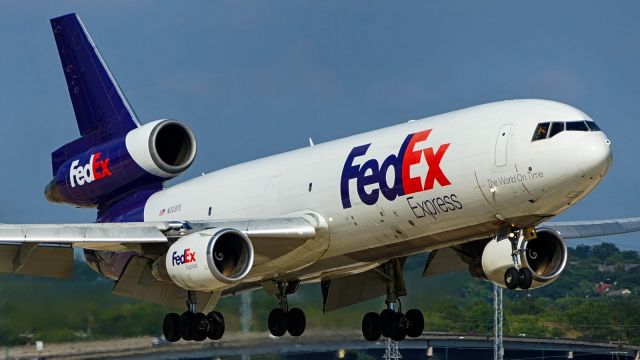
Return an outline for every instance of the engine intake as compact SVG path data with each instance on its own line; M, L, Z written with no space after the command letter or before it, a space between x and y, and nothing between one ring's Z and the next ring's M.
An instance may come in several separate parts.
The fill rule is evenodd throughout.
M522 265L532 270L534 281L545 283L553 281L560 275L565 268L568 255L566 244L560 235L555 231L548 229L541 229L537 231L537 239L523 242L523 251L521 257Z
M521 266L530 269L534 278L531 288L541 287L554 281L560 276L566 265L568 252L565 242L557 232L549 229L538 229L536 239L525 241L520 241L518 246L520 250L519 259ZM513 265L511 245L510 241L505 239L498 241L494 239L487 243L482 252L479 267L475 261L470 266L470 271L474 276L486 279L499 285L505 287L504 279L505 271Z
M168 275L171 281L184 289L193 290L212 291L219 290L242 280L250 271L253 264L254 254L252 245L250 240L245 234L238 230L229 228L221 229L204 230L182 237L170 246L164 261L157 261L154 265L154 275L161 280L166 280L164 274Z
M165 178L175 177L190 166L196 156L196 143L195 138L191 130L183 124L175 120L158 120L147 124L128 133L125 141L127 149L138 165L151 174Z

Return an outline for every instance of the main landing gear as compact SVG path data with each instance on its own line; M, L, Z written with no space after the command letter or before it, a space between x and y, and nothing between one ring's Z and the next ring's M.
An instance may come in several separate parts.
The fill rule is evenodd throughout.
M508 289L513 290L519 288L523 290L527 290L532 286L533 280L533 274L529 268L525 267L520 267L519 261L522 250L521 251L520 243L525 240L524 230L515 228L511 228L508 234L506 234L506 238L511 244L513 266L506 269L504 276L504 284Z
M196 291L188 291L188 295L187 304L188 310L180 315L176 313L171 313L166 315L163 322L163 333L166 340L171 342L175 342L181 339L192 341L202 341L208 338L212 340L219 340L223 336L225 329L225 325L224 318L221 313L215 311L205 314L196 312Z
M384 274L387 279L387 297L385 301L387 308L380 313L370 312L365 315L362 321L362 332L365 339L369 341L377 341L382 336L389 338L395 341L400 341L406 338L407 336L415 338L421 335L424 329L424 318L422 312L416 309L412 309L403 314L401 307L400 296L406 296L406 291L402 274L402 267L399 259L395 259L383 265L383 270Z
M268 320L268 328L271 335L278 337L283 336L287 331L292 336L296 337L300 336L304 333L306 326L306 318L304 312L298 308L289 309L287 296L294 293L297 289L300 281L284 282L274 281L274 284L278 290L277 296L279 301L279 307L274 309L269 313Z

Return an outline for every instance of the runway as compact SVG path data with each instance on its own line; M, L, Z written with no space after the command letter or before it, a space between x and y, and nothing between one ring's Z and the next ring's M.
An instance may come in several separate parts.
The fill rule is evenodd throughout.
M182 341L174 344L158 342L158 338L148 337L101 341L53 344L45 344L43 351L37 352L34 345L11 348L0 353L0 359L31 359L35 358L58 359L134 359L138 360L181 359L260 359L269 354L279 359L305 359L303 360L350 358L355 359L364 354L376 359L381 358L384 351L384 341L370 342L362 340L359 332L353 331L332 332L328 331L312 331L299 338L285 337L275 339L264 333L230 334L221 342L206 341L199 343ZM571 351L576 359L635 359L639 347L617 344L597 343L560 339L539 339L522 337L504 339L505 349L505 359L525 359L568 358ZM422 337L415 339L407 339L398 345L404 359L427 359L427 351L431 347L433 354L432 359L454 360L459 359L490 359L493 354L493 339L488 337L471 336L459 334L425 333Z

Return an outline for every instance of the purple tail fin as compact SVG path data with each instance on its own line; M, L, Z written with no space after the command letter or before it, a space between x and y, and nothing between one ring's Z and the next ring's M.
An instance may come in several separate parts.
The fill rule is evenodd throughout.
M138 120L81 21L76 14L69 14L50 20L67 85L81 137L55 151L52 155L52 162L54 175L60 166L71 157L94 146L124 135L130 131L140 126Z

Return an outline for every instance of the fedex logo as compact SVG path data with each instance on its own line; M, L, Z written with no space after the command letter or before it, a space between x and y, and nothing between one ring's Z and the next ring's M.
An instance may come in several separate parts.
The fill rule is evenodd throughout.
M398 153L389 155L380 165L377 159L370 159L359 165L354 165L355 159L365 156L371 144L362 145L353 148L347 157L342 172L340 188L343 208L348 208L352 207L349 186L349 182L355 179L358 195L361 201L368 205L374 205L378 200L381 193L387 200L391 201L401 196L433 189L436 183L443 187L451 184L440 167L442 159L451 143L439 145L437 149L425 146L432 129L407 135ZM393 168L392 177L388 176L389 170Z
M172 257L172 264L173 266L190 263L196 261L195 254L196 256L195 252L191 251L190 248L186 248L188 249L185 249L183 254L177 255L179 254L175 251L173 252Z
M78 166L80 161L78 160L73 161L70 168L70 172L69 176L72 188L77 185L81 186L86 183L90 183L96 180L112 175L108 167L109 158L100 160L101 153L99 152L92 155L91 156L88 164L80 166Z

